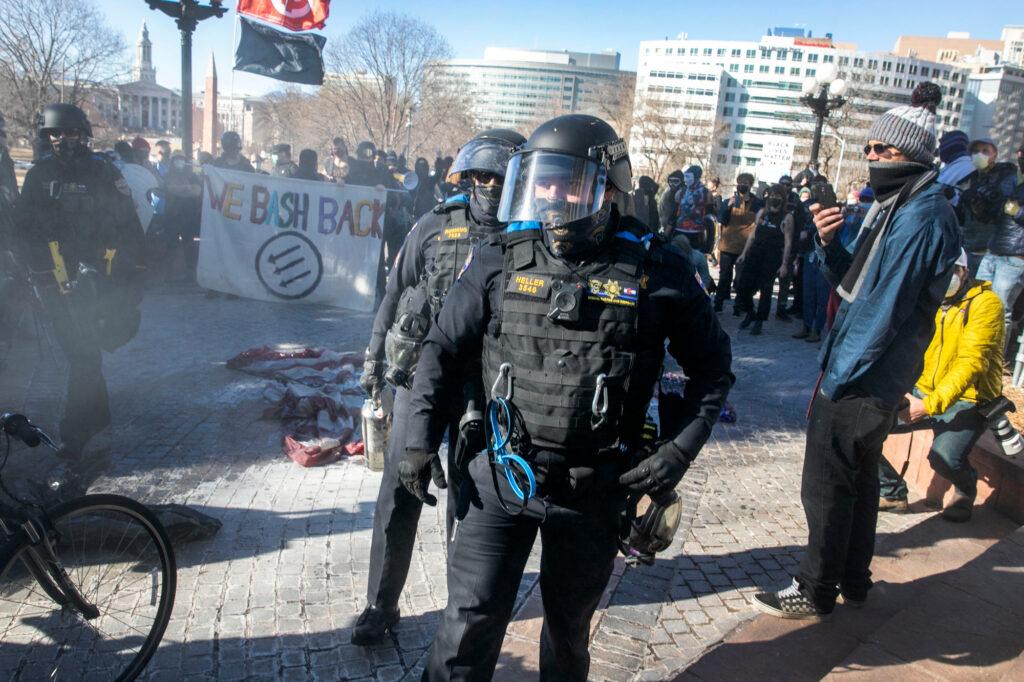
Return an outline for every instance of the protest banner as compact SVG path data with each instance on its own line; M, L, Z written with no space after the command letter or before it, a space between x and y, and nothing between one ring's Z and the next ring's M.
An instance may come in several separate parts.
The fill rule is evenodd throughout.
M342 185L239 172L205 166L198 281L204 288L258 300L325 304L366 312L373 311L386 203L386 191L369 187Z

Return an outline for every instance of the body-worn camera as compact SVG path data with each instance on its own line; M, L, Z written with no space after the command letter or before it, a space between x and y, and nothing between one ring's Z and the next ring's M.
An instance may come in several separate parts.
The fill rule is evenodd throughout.
M551 283L551 308L546 316L553 321L570 322L579 322L584 290L582 283L555 281Z

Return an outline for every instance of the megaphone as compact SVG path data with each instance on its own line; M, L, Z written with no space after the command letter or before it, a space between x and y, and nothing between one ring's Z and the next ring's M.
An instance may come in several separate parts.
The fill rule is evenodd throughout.
M419 181L418 176L415 172L408 172L402 177L401 181L404 188L409 191L414 191L418 186Z

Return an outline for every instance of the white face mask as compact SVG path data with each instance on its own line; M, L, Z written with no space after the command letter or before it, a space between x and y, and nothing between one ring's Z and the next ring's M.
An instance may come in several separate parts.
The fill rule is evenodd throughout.
M272 163L276 166L278 162L280 157L276 154L274 154L270 156Z
M977 169L982 170L988 167L990 163L990 159L989 156L982 152L974 153L971 158L973 164Z
M950 298L959 292L963 282L959 274L960 273L954 273L945 294L945 298Z

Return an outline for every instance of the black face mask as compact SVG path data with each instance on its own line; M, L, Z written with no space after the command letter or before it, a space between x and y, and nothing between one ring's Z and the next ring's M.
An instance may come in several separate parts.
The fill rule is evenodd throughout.
M776 197L767 199L767 207L770 212L777 213L781 211L785 205L785 201L783 199Z
M73 141L63 138L57 142L52 144L55 157L61 160L66 161L70 160L75 157L84 146L80 140Z
M744 185L740 185L738 186L737 187L737 192L742 195L749 193L749 192L751 188L752 187Z
M1024 175L1024 154L1020 154L1022 155L1018 155L1018 164L1019 170L1022 175Z
M924 173L930 169L922 164L911 162L898 162L872 161L868 163L869 169L869 179L876 198L878 201L886 200L900 191L906 183L915 181Z
M470 194L470 208L473 216L483 225L492 226L499 224L497 214L502 193L502 185L483 185L477 184L472 187Z

